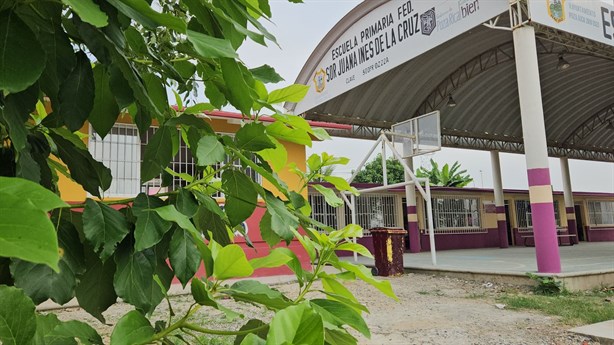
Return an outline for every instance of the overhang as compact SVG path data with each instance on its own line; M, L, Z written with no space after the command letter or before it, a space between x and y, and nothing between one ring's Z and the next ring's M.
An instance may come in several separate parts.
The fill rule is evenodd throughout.
M443 146L520 153L524 153L512 32L496 28L509 28L509 14L504 12L499 16L493 17L489 25L479 25L413 58L382 74L301 113L306 119L353 125L353 131L330 131L334 135L375 140L381 129L389 128L393 124L438 109L441 113L442 142ZM535 27L544 113L549 154L554 156L614 162L614 47L537 24L531 23ZM306 62L295 83L311 85L315 74L321 67L320 62L352 25L388 2L384 1L365 1L348 13L324 38ZM557 68L560 55L572 66L564 71ZM447 103L451 94L458 106L449 107ZM295 110L296 104L285 104L289 111Z

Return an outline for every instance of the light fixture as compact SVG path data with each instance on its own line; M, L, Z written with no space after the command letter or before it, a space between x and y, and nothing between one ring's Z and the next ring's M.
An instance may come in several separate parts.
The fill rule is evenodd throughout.
M558 71L562 71L567 69L572 66L571 65L568 61L564 59L562 52L560 55L559 53L557 68Z
M455 107L457 104L453 98L451 94L449 94L448 103L447 101L447 106L451 108Z

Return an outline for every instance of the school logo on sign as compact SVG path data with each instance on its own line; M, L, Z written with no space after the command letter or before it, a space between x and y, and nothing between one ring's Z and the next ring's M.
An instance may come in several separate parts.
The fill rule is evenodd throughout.
M548 11L549 15L552 19L558 23L562 22L566 19L565 14L565 0L547 0Z
M435 9L434 7L421 14L420 18L421 24L421 31L423 35L430 35L434 30L436 26L436 20Z
M315 88L316 92L320 93L325 89L326 85L326 72L321 68L320 70L316 72L314 77L313 79L315 86Z

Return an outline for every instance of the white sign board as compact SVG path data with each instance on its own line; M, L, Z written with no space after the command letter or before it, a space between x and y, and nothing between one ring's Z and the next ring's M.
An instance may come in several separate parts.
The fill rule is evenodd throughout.
M328 50L311 75L309 82L310 88L305 98L294 109L294 114L300 114L392 69L433 48L508 10L509 0L449 0L437 1L417 0L403 1L393 0L384 2L379 6L353 24Z
M614 0L529 0L529 13L531 20L541 24L599 42L609 45L614 46Z

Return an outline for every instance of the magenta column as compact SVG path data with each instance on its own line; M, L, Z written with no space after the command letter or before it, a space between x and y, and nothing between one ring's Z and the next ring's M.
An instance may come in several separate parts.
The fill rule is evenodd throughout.
M565 157L561 157L560 159L564 196L566 214L568 229L568 233L575 236L569 239L575 244L579 243L576 220L575 212L574 203L571 185L571 181L569 167L568 159Z
M503 191L501 172L499 155L499 151L490 151L491 159L493 182L493 186L497 218L498 234L499 238L500 248L508 248L509 246L507 232L507 223L505 211L505 207Z
M535 246L538 273L561 273L560 257L557 237L551 184L548 161L546 137L538 63L534 27L526 25L514 28L513 35L518 88L525 155L526 159Z
M419 233L417 210L416 203L416 197L415 186L413 184L405 186L407 209L406 208L408 222L409 244L409 249L411 253L419 253L421 250L420 231ZM413 159L410 157L405 160L408 167L413 171ZM407 181L411 180L409 174L405 173L405 180Z

